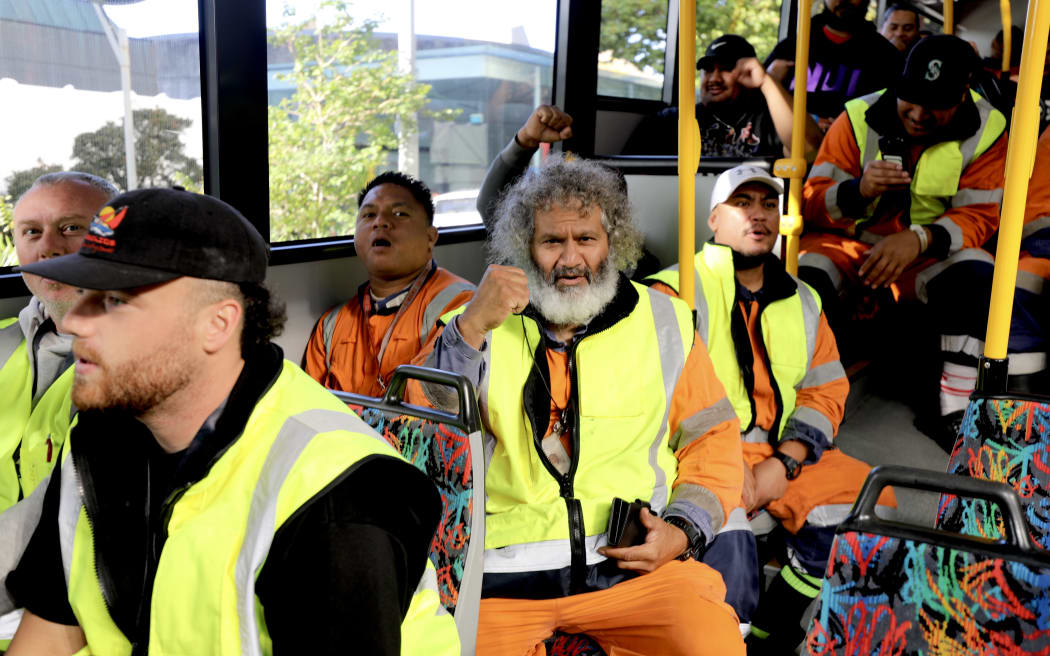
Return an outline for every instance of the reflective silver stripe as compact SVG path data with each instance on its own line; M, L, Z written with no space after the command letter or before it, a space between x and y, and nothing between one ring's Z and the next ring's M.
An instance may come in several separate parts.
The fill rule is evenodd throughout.
M383 442L374 431L365 429L366 425L358 418L354 426L356 415L334 411L314 409L288 418L281 428L270 449L257 481L253 494L243 543L235 568L235 577L241 646L241 653L252 656L262 656L255 604L255 578L265 561L276 530L276 514L279 493L287 477L301 454L317 434L337 430L354 430Z
M804 283L796 279L797 289L801 301L803 318L807 343L807 371L811 364L815 350L821 310L814 292Z
M841 293L843 289L843 279L841 274L830 258L818 252L806 252L801 255L799 259L799 266L819 269L827 274L833 285L835 290Z
M716 534L721 534L732 531L746 531L751 532L752 528L747 516L746 510L742 507L736 507L730 513L724 526L718 530Z
M1018 270L1017 277L1016 288L1020 289L1036 295L1042 295L1048 288L1047 281L1040 276L1031 272Z
M3 367L9 359L25 339L19 321L15 320L9 325L0 330L0 367Z
M937 225L943 226L948 232L951 238L951 242L949 250L950 253L955 253L963 248L963 233L961 227L956 224L950 217L943 217L933 222Z
M420 344L424 345L430 332L443 314L445 314L444 309L457 296L465 291L473 290L475 286L469 283L456 281L452 283L437 293L424 310L423 320L420 329Z
M702 341L707 345L709 338L709 308L699 272L694 268L695 311L696 319L696 329Z
M484 573L510 573L527 572L566 568L571 565L571 547L568 539L560 539L516 544L484 550ZM607 535L603 533L585 538L586 563L590 566L604 561L605 557L598 553L597 549L607 544Z
M1038 372L1047 368L1047 354L1043 352L1008 353L1008 375L1025 375ZM983 355L984 347L983 340L967 335L941 335L941 352L965 354L975 358Z
M834 381L846 378L846 373L839 360L831 361L810 369L798 385L796 389L815 387Z
M769 534L779 526L779 522L767 510L763 509L758 512L755 516L751 518L749 522L752 532L757 536L761 536Z
M685 360L681 334L672 298L647 287L655 328L665 391L666 404L661 423L649 451L649 462L654 474L654 488L650 503L654 512L659 514L666 507L668 499L668 484L665 473L658 463L658 455L668 442L667 438L669 414L672 404L675 387L684 367Z
M826 437L829 441L833 439L834 435L833 427L831 421L821 412L813 408L806 406L798 406L791 415L791 419L796 422L804 423L823 432Z
M815 506L807 516L806 523L818 527L822 527L835 526L844 521L852 507L852 504L828 504Z
M809 175L809 179L816 177L825 177L830 178L836 182L841 182L853 179L852 175L831 162L824 162L824 163L814 166Z
M768 443L768 431L757 426L755 426L749 431L741 435L742 442L747 443L752 443L763 444Z
M877 244L886 237L883 235L878 235L867 230L862 230L855 238L863 243L871 245Z
M681 422L678 430L671 440L671 449L677 451L684 448L719 424L736 418L735 410L728 398L724 397L716 403L694 414Z
M952 207L958 207L975 204L985 204L989 203L1000 204L1003 198L1003 188L991 189L982 189L962 188L952 197L951 202Z
M475 650L484 565L485 525L485 474L491 453L486 452L483 460L477 455L486 449L482 445L483 433L475 430L468 438L471 453L472 491L472 508L470 525L471 531L455 612L455 620L463 654L472 654Z
M947 258L928 267L918 274L916 278L916 297L924 303L929 303L927 287L936 277L955 264L966 261L978 261L986 263L990 266L994 266L994 258L986 250L975 248L966 248L955 253Z
M971 162L975 159L977 149L983 137L989 119L994 108L986 99L981 98L974 103L978 111L980 120L980 127L976 133L962 142L959 146L963 156L963 169L969 166Z
M331 366L332 342L339 312L343 306L337 305L329 310L322 323L322 333L325 355L326 371L330 370Z
M36 488L31 495L0 513L0 581L5 573L12 571L17 565L41 517L44 497L50 480L50 474ZM18 608L8 595L6 586L0 584L0 617Z
M675 488L671 498L671 503L686 502L707 512L711 519L712 528L721 527L726 518L721 502L715 493L704 487L695 484L681 483Z
M1010 353L1008 356L1008 375L1026 375L1036 373L1047 369L1047 353Z
M75 467L72 457L68 457L61 465L60 501L58 519L59 538L66 584L68 589L70 582L76 526L80 516L83 505L81 481Z
M983 354L984 344L983 340L967 335L941 335L940 346L942 352L949 353L957 353L969 355L973 357L979 357Z
M1029 237L1039 231L1045 229L1050 229L1050 216L1042 216L1024 225L1022 231L1022 239Z
M840 220L844 217L840 208L839 208L837 199L839 187L842 183L838 182L829 187L825 192L825 206L829 216L833 219Z
M879 134L869 125L867 125L867 134L863 156L860 167L862 172L866 164L875 160L880 151L878 146ZM868 105L874 104L874 100Z

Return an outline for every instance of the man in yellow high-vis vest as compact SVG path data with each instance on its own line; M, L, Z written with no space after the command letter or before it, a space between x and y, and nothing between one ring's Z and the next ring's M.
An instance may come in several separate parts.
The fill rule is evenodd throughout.
M871 467L833 446L850 386L818 296L809 286L788 273L772 252L777 241L782 183L759 166L741 165L720 174L713 187L708 223L714 237L694 257L696 328L709 349L716 371L740 419L746 477L741 503L705 554L703 560L720 572L727 583L727 599L736 609L744 631L750 623L749 653L781 652L798 644L803 637L800 622L809 603L817 596L837 525L845 518ZM783 565L770 587L760 595L761 565L749 515L759 523L778 527L771 537ZM669 294L677 294L681 279L675 266L646 279L654 288ZM881 501L893 503L891 493Z
M457 654L459 650L454 625L439 601L427 554L440 513L440 499L432 484L348 409L292 363L270 341L283 325L284 310L263 284L267 268L267 245L243 215L219 200L178 189L142 189L118 196L98 213L78 253L23 267L25 271L81 288L61 327L74 336L75 372L72 396L79 413L45 493L42 518L18 567L7 579L7 589L27 610L9 654L139 654L402 653L402 620L409 612L416 626L405 637L428 640L415 653Z
M528 654L555 631L589 634L611 653L678 654L741 654L743 646L735 615L724 601L725 591L717 572L696 560L738 501L743 477L738 422L684 303L629 281L623 274L640 254L640 236L632 222L627 196L615 173L598 163L553 157L537 171L516 181L507 191L495 213L490 240L493 261L467 309L451 316L427 363L466 375L476 384L488 440L486 480L486 549L478 639L478 654ZM649 503L629 525L637 530L637 540L610 546L609 532L614 498ZM444 405L434 390L426 390L432 403Z
M22 277L32 295L28 304L16 317L0 320L0 398L5 399L0 409L0 512L31 493L46 475L61 446L61 435L49 435L46 429L39 435L26 436L25 430L38 406L37 422L43 426L52 423L42 415L64 413L68 424L68 381L49 394L52 385L71 364L71 338L56 329L74 299L75 290L67 285L26 273ZM19 263L25 265L74 252L79 248L93 216L118 191L108 181L83 172L58 172L41 175L17 201L12 212L12 235Z
M803 211L806 227L800 246L799 275L819 291L834 327L847 320L863 297L879 298L876 290L889 288L894 299L922 299L923 273L929 279L935 264L966 257L968 249L979 249L997 230L1007 146L1005 117L969 87L979 63L971 45L952 35L937 35L918 42L911 50L899 79L892 88L850 100L827 134L805 185Z

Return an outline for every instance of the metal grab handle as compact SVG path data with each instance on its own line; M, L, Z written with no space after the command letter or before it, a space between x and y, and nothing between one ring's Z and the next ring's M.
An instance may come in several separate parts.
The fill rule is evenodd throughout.
M854 509L846 521L868 525L891 524L875 515L875 505L880 494L885 487L894 486L987 500L997 504L1002 511L1006 529L1006 542L1022 551L1043 553L1032 544L1019 498L1011 487L1005 484L963 476L893 465L873 467L863 486ZM935 541L940 540L946 532L917 526L908 525L909 530L913 530ZM898 522L891 522L898 527L902 525ZM968 536L958 535L963 538L972 538Z
M458 426L470 433L480 430L480 415L472 384L466 377L447 371L411 365L401 365L394 372L384 395L381 399L346 392L330 390L345 403L359 405L397 414L402 414ZM431 408L424 408L405 403L403 399L405 390L410 380L443 385L455 389L458 397L458 412L455 414Z

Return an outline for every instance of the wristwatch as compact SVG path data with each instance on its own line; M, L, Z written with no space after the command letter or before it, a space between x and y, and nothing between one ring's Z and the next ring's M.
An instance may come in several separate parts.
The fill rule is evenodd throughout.
M787 480L793 480L798 477L802 469L802 464L798 461L785 453L778 451L774 451L773 457L781 461L785 467Z
M690 559L691 557L698 562L706 549L706 544L702 535L690 522L679 516L671 516L664 519L667 523L680 529L685 533L689 543L685 551L676 558L683 561Z

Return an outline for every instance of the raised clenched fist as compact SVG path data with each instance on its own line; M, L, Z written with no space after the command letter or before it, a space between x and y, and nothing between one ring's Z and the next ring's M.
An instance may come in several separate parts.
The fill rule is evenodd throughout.
M510 314L522 312L529 302L528 278L521 268L493 264L488 267L472 299L458 320L457 326L463 339L476 350L480 348L487 333L502 324Z

